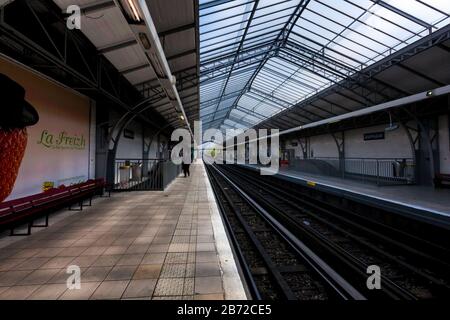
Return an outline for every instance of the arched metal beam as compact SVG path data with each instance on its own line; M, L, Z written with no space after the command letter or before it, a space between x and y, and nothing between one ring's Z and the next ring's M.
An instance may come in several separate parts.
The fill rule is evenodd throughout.
M124 114L116 123L111 129L109 133L107 141L108 145L108 150L106 162L106 179L108 183L114 183L115 171L114 173L117 150L120 139L124 130L128 126L140 115L145 111L149 109L156 101L154 101L154 96L144 100L139 103L129 111Z

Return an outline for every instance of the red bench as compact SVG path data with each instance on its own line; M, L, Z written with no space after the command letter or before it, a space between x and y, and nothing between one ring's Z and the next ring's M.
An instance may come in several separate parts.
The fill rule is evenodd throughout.
M67 187L62 187L55 189L51 189L43 193L9 201L0 203L0 230L10 229L10 236L23 235L31 235L31 227L48 227L49 214L68 207L70 211L74 205L80 206L77 210L81 211L85 205L84 202L89 199L88 207L92 205L92 198L97 195L103 196L106 191L110 193L104 179L99 179L95 180L90 180L84 183ZM23 234L18 234L14 233L15 228L23 225L27 225L27 233ZM36 225L34 221L45 217L45 223L41 225Z
M450 186L450 174L436 174L434 181L436 189L437 188L443 188L445 187L449 188Z

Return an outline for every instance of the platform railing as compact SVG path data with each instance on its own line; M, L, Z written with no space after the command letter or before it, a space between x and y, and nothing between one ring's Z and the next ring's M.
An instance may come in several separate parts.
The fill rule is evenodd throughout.
M115 174L113 191L160 191L165 189L171 181L172 181L181 173L181 166L174 165L171 161L160 159L117 159L115 162Z
M292 169L300 172L334 177L359 180L365 182L380 185L414 184L416 182L415 173L415 164L414 159L410 158L348 158L342 159L330 157L318 157L314 158L301 160L295 160Z

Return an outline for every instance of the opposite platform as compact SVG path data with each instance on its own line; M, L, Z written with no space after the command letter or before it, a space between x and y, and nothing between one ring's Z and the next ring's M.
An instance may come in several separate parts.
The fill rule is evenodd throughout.
M313 186L318 190L326 192L401 214L409 216L414 216L419 219L438 224L450 228L450 190L446 189L435 189L430 186L411 186L407 185L393 186L379 186L348 179L344 179L303 173L289 168L281 168L277 175L279 177L309 187ZM253 165L245 165L246 167L256 171L260 167ZM264 168L267 171L271 169Z
M165 192L130 192L113 194L112 198L95 199L93 206L80 212L64 216L49 227L12 243L5 243L12 238L0 239L7 245L0 249L0 299L247 299L202 162L196 162L191 168L190 178L178 177ZM66 282L68 278L67 267L75 264L81 268L81 290L68 290Z

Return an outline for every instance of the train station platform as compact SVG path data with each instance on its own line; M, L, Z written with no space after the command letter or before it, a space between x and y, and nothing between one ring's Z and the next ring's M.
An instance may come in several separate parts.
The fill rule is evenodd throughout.
M23 238L3 236L0 240L0 300L7 299L72 299L152 299L157 300L172 299L195 300L247 299L210 185L202 162L196 162L191 167L191 178L178 177L165 192L134 192L114 193L111 198L99 198L94 200L93 205L81 212L63 212L49 219L53 223L46 229L33 229L33 235ZM67 286L67 268L74 265L81 268L81 290L69 290Z
M450 189L436 189L430 186L399 185L395 186L378 186L374 184L364 183L354 180L323 176L319 175L307 174L287 168L280 168L277 177L306 186L313 187L320 191L322 191L367 204L401 214L415 217L421 220L426 220L429 222L450 227ZM260 168L253 165L246 165L246 167L255 170Z

